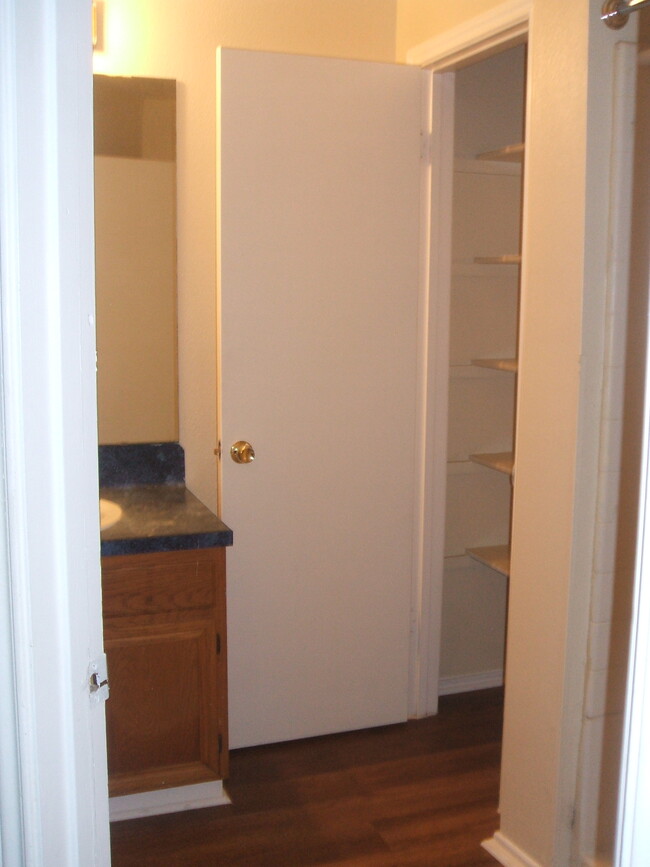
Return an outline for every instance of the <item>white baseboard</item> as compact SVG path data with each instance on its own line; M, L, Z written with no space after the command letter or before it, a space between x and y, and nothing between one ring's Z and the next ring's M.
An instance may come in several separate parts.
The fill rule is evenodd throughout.
M439 695L445 695L478 690L501 686L503 685L503 669L494 670L440 678L438 691Z
M111 822L129 819L227 804L232 803L223 788L222 781L208 782L109 798L109 816Z
M543 867L540 863L529 856L498 830L492 838L482 842L482 847L488 851L498 862L506 867Z

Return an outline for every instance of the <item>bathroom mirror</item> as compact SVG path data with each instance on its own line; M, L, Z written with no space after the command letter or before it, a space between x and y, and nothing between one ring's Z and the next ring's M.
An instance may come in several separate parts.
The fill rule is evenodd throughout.
M176 85L175 81L95 75L94 84L96 296L98 375L98 423L100 444L178 441L177 307L176 290Z

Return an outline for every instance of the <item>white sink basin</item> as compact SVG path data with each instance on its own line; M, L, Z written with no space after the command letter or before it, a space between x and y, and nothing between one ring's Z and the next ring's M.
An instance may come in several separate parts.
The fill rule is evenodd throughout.
M119 521L122 515L122 510L119 505L111 501L100 498L100 528L103 530L112 526Z

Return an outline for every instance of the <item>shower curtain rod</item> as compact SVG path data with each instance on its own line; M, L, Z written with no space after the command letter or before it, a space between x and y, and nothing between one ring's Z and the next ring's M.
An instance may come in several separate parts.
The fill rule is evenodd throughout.
M647 6L650 6L650 0L605 0L602 7L601 14L601 18L611 29L620 29L626 24L631 12L638 11Z

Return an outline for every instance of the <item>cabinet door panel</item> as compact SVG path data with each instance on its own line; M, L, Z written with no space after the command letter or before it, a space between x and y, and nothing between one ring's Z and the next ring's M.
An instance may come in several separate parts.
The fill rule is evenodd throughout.
M206 623L196 628L170 629L165 627L106 641L111 687L110 699L107 704L108 764L112 790L117 786L121 792L139 790L137 775L159 772L158 786L169 785L167 770L186 764L192 783L197 772L202 779L215 779L221 777L219 765L217 704L214 696L217 681L215 659L216 631L212 623Z

